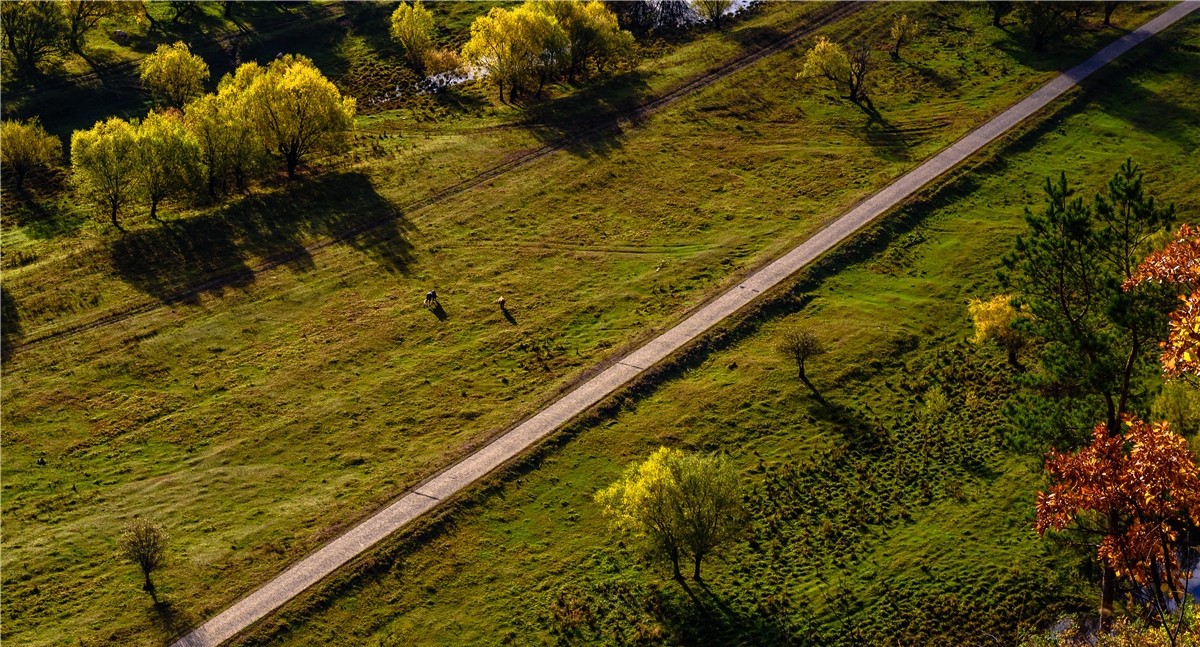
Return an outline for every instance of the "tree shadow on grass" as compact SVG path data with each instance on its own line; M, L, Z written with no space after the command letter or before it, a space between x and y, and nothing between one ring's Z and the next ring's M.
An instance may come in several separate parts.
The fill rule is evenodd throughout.
M716 590L703 580L697 582L679 581L687 597L664 595L660 604L648 606L655 612L656 618L680 644L701 647L732 645L749 645L780 646L821 644L821 639L807 627L806 614L801 611L759 601L751 606L741 602L731 602L730 596Z
M1200 147L1200 139L1196 135L1196 124L1200 124L1200 111L1193 105L1184 105L1140 84L1127 74L1114 74L1089 87L1088 98L1102 107L1105 113L1117 117L1141 131L1169 140L1188 150L1194 150ZM1200 87L1200 57L1193 53L1180 53L1192 58L1197 66L1184 72L1193 87Z
M20 312L16 302L4 287L0 284L0 364L6 364L11 358L15 347L21 338L23 334L20 318Z
M623 122L640 107L649 88L647 81L649 74L642 71L631 71L596 82L567 96L530 105L526 110L525 126L543 143L563 143L566 150L579 157L606 156L622 146L624 135Z
M129 284L165 303L194 303L205 293L221 294L227 288L243 288L255 282L255 270L282 265L299 272L313 270L312 248L341 243L368 256L387 272L406 274L413 259L413 247L407 238L415 228L396 207L377 193L367 177L359 173L334 174L294 184L281 191L247 197L217 212L136 231L118 239L110 249L111 263L118 275Z
M864 140L875 152L880 157L889 161L906 161L911 160L911 151L913 144L911 133L887 120L871 102L867 101L854 104L867 115L867 120L862 129Z
M163 634L173 636L180 634L194 624L194 620L178 608L169 600L160 600L153 605L150 614L150 621L161 630Z

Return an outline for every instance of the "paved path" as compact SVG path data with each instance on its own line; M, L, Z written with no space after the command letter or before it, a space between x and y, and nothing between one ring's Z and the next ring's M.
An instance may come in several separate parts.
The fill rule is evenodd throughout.
M174 643L174 647L213 647L233 637L400 528L499 467L703 333L797 271L894 206L1066 92L1084 78L1154 34L1200 8L1200 1L1192 0L1173 7L1060 76L871 197L796 248L716 298L681 323L626 356L502 436L436 476L306 558Z

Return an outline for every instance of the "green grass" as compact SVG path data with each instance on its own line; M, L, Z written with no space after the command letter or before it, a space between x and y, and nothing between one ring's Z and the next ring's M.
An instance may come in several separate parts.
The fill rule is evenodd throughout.
M1097 191L1127 155L1142 163L1151 193L1176 203L1185 220L1200 212L1200 181L1187 169L1199 132L1195 69L1200 69L1200 23L1192 20L1159 44L1092 82L1054 116L936 194L894 215L890 245L822 278L810 275L796 291L804 297L782 305L718 348L685 361L670 380L606 416L581 424L526 464L492 480L491 486L410 542L395 541L320 593L244 641L248 644L296 645L341 640L367 645L513 644L687 644L938 645L1005 644L1063 611L1093 606L1097 591L1074 574L1078 558L1032 533L1033 492L1043 483L1039 458L1007 450L1003 404L1015 392L1000 348L971 345L965 301L998 292L993 272L1023 226L1022 208L1040 205L1039 183L1062 170L1085 192ZM591 496L660 445L728 453L745 474L753 517L746 538L706 566L706 583L685 589L608 528ZM809 369L832 407L818 405L772 347L780 329L809 326L833 347ZM925 406L935 388L951 403L947 413L935 414Z
M418 123L409 109L363 117L357 146L325 175L286 190L270 186L217 212L177 211L168 229L138 223L127 238L84 224L64 233L5 226L5 332L28 336L146 299L168 299L175 288L217 270L231 279L198 296L83 335L21 351L4 367L4 616L6 637L36 646L61 642L148 644L206 617L433 471L527 413L616 348L661 328L716 288L814 231L821 223L1012 102L1114 32L1089 33L1076 47L1040 59L1027 57L979 11L940 5L920 9L931 30L902 64L889 64L873 97L887 124L879 124L823 89L793 80L803 48L775 56L621 133L566 150L426 210L401 214L399 207L520 151L570 132L561 110L538 127L495 128L523 117L512 108L488 103L486 90L464 89L481 107L447 123ZM686 41L615 82L614 91L658 92L739 50L738 38L812 10L805 4L767 7L727 32ZM163 520L174 537L171 566L157 579L171 613L156 613L138 589L137 574L114 555L121 526L137 514ZM830 32L883 31L899 6L875 6ZM386 215L391 224L309 255L301 246ZM419 305L425 290L437 288L449 317L441 323ZM256 275L245 270L281 251L293 254L287 265ZM516 323L506 322L493 303L504 294ZM609 471L589 471L588 480L604 480L623 458L608 457ZM1140 7L1131 25L1154 9Z

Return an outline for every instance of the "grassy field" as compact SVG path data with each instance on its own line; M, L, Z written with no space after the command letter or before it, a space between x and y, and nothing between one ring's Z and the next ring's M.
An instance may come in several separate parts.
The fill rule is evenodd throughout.
M1039 457L1010 451L1003 407L1015 390L1000 348L972 345L965 301L998 293L994 270L1024 225L1021 209L1040 205L1039 184L1062 169L1085 195L1098 190L1127 155L1143 164L1150 193L1175 202L1185 220L1200 214L1200 181L1187 169L1200 135L1196 69L1200 69L1200 23L1192 19L1158 44L1096 79L1032 132L994 151L995 157L931 197L896 214L885 250L846 256L844 269L805 279L788 300L718 348L684 363L672 379L640 398L627 400L617 414L578 425L557 444L502 477L413 542L396 542L315 598L242 642L249 644L302 645L338 639L365 645L536 644L1001 645L1063 611L1093 606L1096 589L1080 580L1075 555L1036 537L1031 528L1033 493L1043 482ZM608 528L592 495L660 445L727 453L744 471L753 519L746 538L706 567L706 583L681 586ZM773 348L779 332L794 325L815 330L832 348L809 371L830 406L817 403Z
M151 644L211 614L382 503L531 410L615 348L660 329L719 285L806 236L828 219L1018 98L1115 32L1099 30L1044 58L1028 56L1014 34L992 29L981 10L940 5L919 9L930 30L903 63L887 63L873 98L882 119L872 118L818 86L793 80L803 48L775 56L611 137L585 142L426 209L406 213L400 207L517 152L571 133L570 114L604 115L622 104L579 104L575 94L533 109L534 125L506 127L526 116L490 103L486 91L469 87L458 96L475 104L447 123L417 123L412 109L363 117L357 149L324 175L286 189L269 187L216 213L179 212L165 229L143 225L121 238L85 222L59 229L4 227L5 336L27 337L134 303L163 303L140 316L72 338L19 350L4 370L4 621L6 637L28 644ZM607 88L630 101L702 71L813 9L804 3L767 6L729 30L673 45ZM117 561L114 544L122 526L135 515L160 519L173 534L172 565L158 579L166 605L156 612L138 589L136 570ZM900 6L873 6L830 34L883 33ZM389 224L314 251L304 247L381 217ZM174 300L177 289L216 272L227 279L189 300ZM419 304L431 287L440 293L448 317L441 322ZM251 271L263 258L287 253L288 263L264 273ZM1156 9L1140 5L1119 24L1135 25ZM513 319L506 320L493 303L506 296Z

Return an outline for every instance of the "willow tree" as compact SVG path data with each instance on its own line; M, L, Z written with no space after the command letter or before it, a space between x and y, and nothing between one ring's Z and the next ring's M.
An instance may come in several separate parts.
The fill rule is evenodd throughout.
M526 2L528 6L553 16L566 33L568 53L567 78L571 83L593 63L601 72L607 64L628 55L633 46L633 35L619 28L617 17L604 3L597 0L586 2L579 0L546 0L534 2Z
M137 127L137 172L139 193L150 203L150 219L158 220L157 210L160 203L165 199L185 193L192 185L199 164L200 148L196 140L185 124L182 113L175 111L151 112Z
M223 76L215 94L206 94L185 106L184 120L198 147L200 167L204 183L211 198L226 193L230 182L240 190L247 190L249 180L260 175L269 165L269 154L255 125L246 90L265 71L255 63L248 63L239 67L236 73Z
M494 8L486 15L476 19L471 25L471 37L462 50L462 57L471 64L487 71L489 79L497 85L500 99L504 101L504 89L508 87L510 101L515 99L519 91L535 81L539 83L539 93L546 82L565 67L569 47L568 36L554 17L532 6L524 5L513 10Z
M401 3L391 15L390 32L392 39L402 47L411 65L416 69L423 70L425 55L433 48L434 24L432 16L419 0L413 4Z
M12 58L20 75L30 77L38 75L38 64L49 55L59 50L66 36L66 22L58 6L53 3L33 0L6 0L0 3L0 28L3 34L3 47Z
M125 231L118 218L121 211L136 195L138 176L137 134L134 126L122 119L115 117L103 122L97 122L93 129L74 131L71 141L71 155L72 177L76 187L83 197L106 210L113 226L120 231Z
M38 120L34 118L26 121L15 121L7 120L0 124L0 163L6 172L15 176L17 189L23 189L23 182L29 172L58 163L62 157L62 145L59 138L46 132Z
M352 130L356 104L354 98L342 96L339 90L316 67L310 59L297 55L289 55L273 60L263 73L254 75L246 90L246 99L249 112L266 147L278 154L283 161L289 178L294 178L301 162L315 153L337 151L344 147L348 130Z
M189 100L203 93L203 85L210 77L209 68L202 58L191 53L186 44L181 41L171 45L159 45L155 52L143 59L140 65L140 78L143 85L156 99L170 107L182 108Z
M597 501L618 528L643 538L651 552L665 557L671 564L674 576L681 580L680 563L686 557L693 562L693 578L700 580L702 559L744 531L745 515L737 472L728 461L718 456L702 456L662 447L642 463L630 466L621 479L596 495Z

